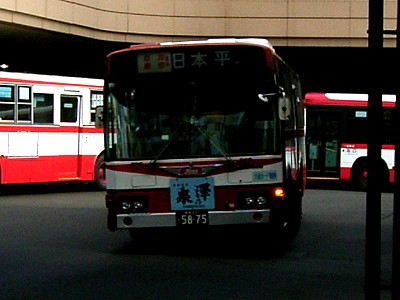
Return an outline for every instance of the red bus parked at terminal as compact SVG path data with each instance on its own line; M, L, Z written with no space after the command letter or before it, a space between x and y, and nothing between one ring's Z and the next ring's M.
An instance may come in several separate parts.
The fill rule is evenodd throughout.
M94 182L100 189L105 189L104 152L104 139L103 128L99 118L103 102L103 80L99 79L44 75L24 73L0 72L0 185L15 184L69 182Z
M308 178L339 180L350 182L360 189L365 190L367 186L367 142L368 138L367 117L368 94L336 93L317 93L313 92L305 94L304 103L306 114L307 154L307 172ZM380 177L385 184L394 182L394 153L395 149L394 140L395 135L394 122L394 114L396 95L382 95L383 113L382 117L383 121Z

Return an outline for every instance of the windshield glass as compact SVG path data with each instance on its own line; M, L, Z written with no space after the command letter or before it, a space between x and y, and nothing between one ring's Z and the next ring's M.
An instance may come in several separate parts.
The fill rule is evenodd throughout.
M161 72L130 73L129 68L120 66L123 76L111 77L106 83L107 114L106 129L106 140L108 155L114 159L127 160L149 159L154 160L170 158L211 157L226 157L261 154L276 154L279 150L277 110L276 105L277 101L276 88L271 71L266 71L265 67L244 65L221 70L195 72L187 70L179 73ZM128 61L136 61L132 58Z

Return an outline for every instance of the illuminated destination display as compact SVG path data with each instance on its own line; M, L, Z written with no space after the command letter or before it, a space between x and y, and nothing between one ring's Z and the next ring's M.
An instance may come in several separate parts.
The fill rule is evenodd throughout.
M137 59L138 73L155 73L170 72L172 71L171 60L171 53L165 52L161 52L159 53L141 53L137 55Z
M183 53L157 52L141 53L137 54L137 65L138 73L142 74L147 73L163 73L170 72L181 69L196 69L200 70L209 68L224 67L234 64L236 61L232 56L231 50L214 50L212 51L196 51Z

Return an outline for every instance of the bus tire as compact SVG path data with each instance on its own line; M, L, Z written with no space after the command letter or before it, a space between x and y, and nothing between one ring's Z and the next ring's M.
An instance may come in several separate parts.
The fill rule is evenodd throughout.
M97 189L101 190L105 190L106 188L106 173L105 168L104 153L101 153L97 159L95 167L95 174L94 182Z
M363 191L366 191L367 189L368 170L367 169L367 159L365 159L358 161L354 166L352 172L352 178L353 182L357 188ZM388 169L386 165L382 160L381 162L379 172L380 183L379 184L381 188L385 188L389 182L389 174Z
M365 159L360 161L353 167L352 179L355 186L357 188L364 191L367 189L367 174L368 176L367 167L367 160Z
M288 210L279 212L274 212L271 216L271 237L272 245L271 250L273 250L274 254L278 254L284 252L294 240L298 234L300 230L302 222L302 199L301 195L297 195L297 197Z
M284 236L283 244L286 248L290 243L292 243L298 234L299 233L302 221L302 198L300 194L296 199L295 204L294 202L292 206L289 210L289 214L287 223L285 225L283 238Z

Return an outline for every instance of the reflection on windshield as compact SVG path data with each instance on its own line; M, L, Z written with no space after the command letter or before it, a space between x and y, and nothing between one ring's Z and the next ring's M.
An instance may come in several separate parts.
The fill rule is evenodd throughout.
M108 124L108 132L113 134L112 148L115 159L149 159L155 161L159 159L186 157L228 157L255 154L276 154L278 150L276 111L274 97L270 97L269 101L261 101L257 93L235 92L220 94L201 94L179 93L168 91L158 94L154 90L117 89L113 88L108 96L109 106L112 110L113 119Z

